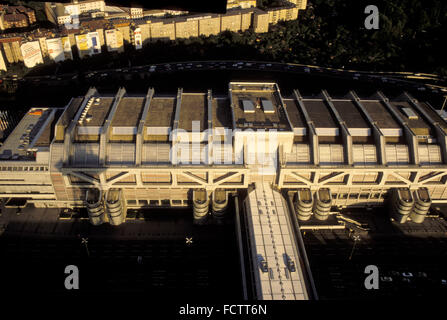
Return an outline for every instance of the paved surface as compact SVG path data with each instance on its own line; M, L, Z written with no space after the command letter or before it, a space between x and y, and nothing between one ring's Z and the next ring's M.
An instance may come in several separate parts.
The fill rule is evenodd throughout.
M427 218L423 224L408 223L400 225L391 222L385 212L365 213L357 212L346 215L368 225L369 231L363 231L348 224L348 228L344 230L307 230L302 232L310 265L320 299L383 299L409 297L413 298L427 298L447 296L447 222L441 217ZM376 265L379 269L379 290L366 290L364 286L366 275L364 271L367 265Z
M91 226L87 220L74 219L70 221L58 220L59 210L25 208L20 215L16 214L17 209L2 209L0 220L0 235L3 226L5 230L0 237L0 280L2 291L23 295L41 293L60 294L112 294L120 292L137 293L144 293L145 297L161 299L196 298L204 301L222 298L229 296L238 299L242 297L241 282L234 225L232 223L220 225L194 226L192 222L192 212L185 210L154 212L145 216L145 220L134 220L118 227L105 225L98 227ZM64 271L66 266L72 264L78 266L80 271L80 292L67 291L64 286L65 275ZM82 243L82 238L87 239L87 246ZM192 243L187 243L186 237L191 238Z

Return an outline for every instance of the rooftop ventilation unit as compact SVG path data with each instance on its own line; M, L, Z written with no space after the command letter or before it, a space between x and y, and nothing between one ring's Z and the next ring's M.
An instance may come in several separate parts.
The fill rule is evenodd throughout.
M417 114L410 108L402 108L402 110L407 116L410 120L417 120L418 118Z
M254 113L255 111L254 106L252 101L248 100L244 100L242 101L243 105L244 113Z
M262 100L262 104L264 112L265 113L274 113L274 107L271 101L269 100L264 99Z

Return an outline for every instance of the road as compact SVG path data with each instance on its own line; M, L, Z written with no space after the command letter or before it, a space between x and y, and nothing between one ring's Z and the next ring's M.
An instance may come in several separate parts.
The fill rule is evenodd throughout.
M62 85L78 79L102 80L113 75L118 75L122 76L126 79L136 75L147 75L180 72L184 71L219 70L255 71L274 72L282 72L300 74L318 75L363 81L401 85L407 89L411 89L419 91L430 91L435 94L440 93L447 93L447 87L442 85L442 79L435 75L427 74L404 72L373 72L320 67L316 66L286 63L251 61L192 61L190 62L175 62L131 67L125 68L106 69L93 71L88 71L84 73L71 73L41 76L25 77L21 79L9 77L5 77L2 81L13 81L53 85L57 84Z

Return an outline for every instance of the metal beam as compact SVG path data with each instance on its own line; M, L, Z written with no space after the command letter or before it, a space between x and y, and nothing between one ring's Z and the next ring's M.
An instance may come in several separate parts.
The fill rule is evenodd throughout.
M84 99L75 116L71 121L68 127L65 132L64 141L64 152L63 161L64 165L70 165L73 138L74 134L74 130L80 117L88 102L91 97L97 94L97 89L91 86L88 91L84 97Z
M213 90L208 90L207 95L207 103L208 117L207 121L208 121L207 131L208 133L206 139L207 137L208 142L207 155L207 160L208 158L207 164L212 164L212 154L213 136L214 132L213 115L212 98L213 100L212 91Z
M307 109L304 104L303 99L303 98L297 89L295 89L294 92L295 97L300 107L304 117L307 123L309 131L309 140L311 147L312 157L312 161L314 165L319 165L319 143L314 124L309 115Z
M438 144L440 145L443 162L445 164L447 164L447 134L437 121L433 118L421 107L416 99L412 97L409 93L405 92L404 91L404 96L410 104L414 107L420 112L421 112L428 121L432 125L435 130L437 136Z
M377 94L390 113L393 114L403 128L405 133L406 139L411 151L411 159L414 164L418 165L419 163L418 147L419 147L418 141L416 136L413 132L409 127L407 122L403 118L394 108L389 102L389 100L382 92L378 91Z
M386 141L384 136L381 131L378 127L376 121L374 121L365 108L362 103L360 99L355 92L351 90L349 94L361 113L365 116L371 127L375 142L376 146L377 153L379 157L378 162L383 165L387 164L386 163Z
M175 114L173 124L173 128L172 145L176 144L177 142L177 131L179 127L180 114L182 98L183 90L183 88L178 88L177 96L176 97L176 101Z
M349 165L353 164L352 138L351 134L350 134L345 122L340 115L332 102L332 98L331 98L326 90L322 90L322 94L323 96L325 101L330 108L336 119L340 127L343 138L344 150L346 161Z
M113 103L108 116L102 128L100 136L99 159L100 165L104 165L106 161L107 156L107 152L106 147L109 142L110 130L111 123L112 121L120 101L126 92L125 88L120 88L115 96Z
M141 165L142 157L142 149L144 141L144 128L145 122L154 93L154 88L149 88L147 93L145 99L142 115L141 115L138 127L136 138L136 152L135 163L137 166Z

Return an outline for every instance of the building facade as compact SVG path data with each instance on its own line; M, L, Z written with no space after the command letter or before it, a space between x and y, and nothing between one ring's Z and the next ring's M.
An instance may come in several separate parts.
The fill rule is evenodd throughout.
M0 5L0 29L4 30L12 28L20 28L27 27L32 24L36 22L35 12L31 9L23 6L16 6Z
M217 190L229 191L247 188L252 183L268 183L281 190L307 193L311 199L325 197L327 208L381 206L397 192L406 193L414 202L425 193L431 204L447 202L447 124L428 103L418 101L406 93L390 99L379 92L370 97L359 97L353 90L343 97L332 98L324 89L318 96L303 97L297 89L289 96L283 97L276 83L234 83L229 84L228 95L215 95L211 92L184 92L181 88L173 95L159 95L152 89L141 95L128 95L123 87L115 94L101 94L93 87L83 97L75 97L62 109L31 109L8 137L0 150L0 196L4 198L21 198L39 207L85 207L92 196L98 200L112 189L128 209L155 206L188 206L195 191L204 190L210 195Z

